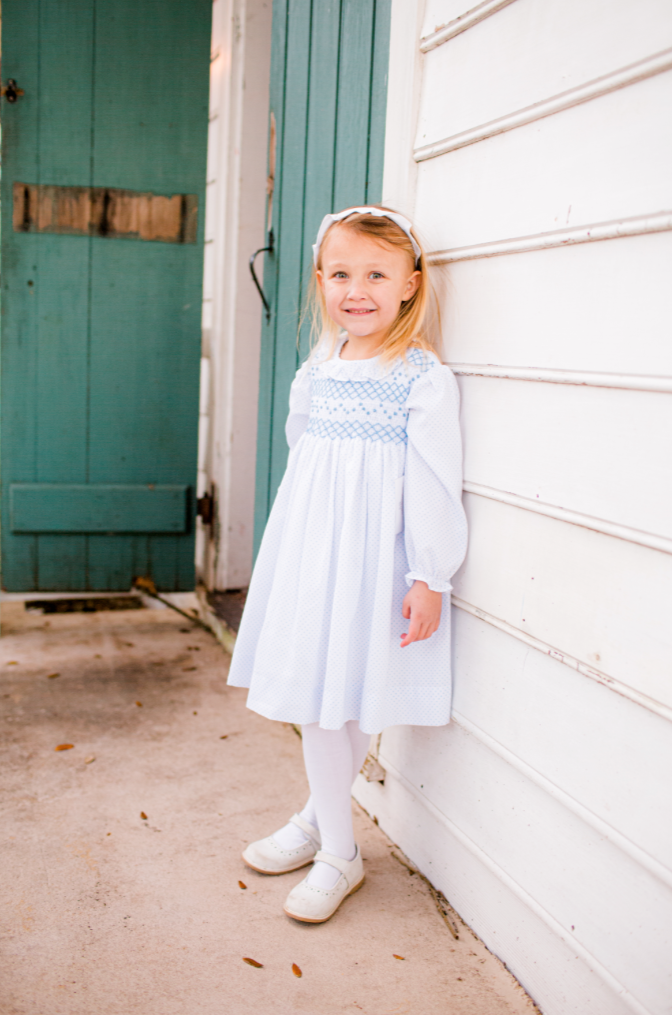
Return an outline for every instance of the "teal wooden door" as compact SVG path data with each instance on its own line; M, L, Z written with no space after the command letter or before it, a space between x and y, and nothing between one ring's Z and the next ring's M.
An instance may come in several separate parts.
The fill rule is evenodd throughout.
M308 328L303 325L297 346L298 323L310 273L312 254L311 247L323 215L336 209L381 200L391 0L274 0L270 108L275 121L277 143L272 221L275 250L264 258L264 285L271 307L270 320L263 323L261 356L255 511L255 550L259 542L288 458L284 430L290 386L299 362L308 352Z
M211 8L208 0L2 0L2 84L12 78L23 92L13 103L2 98L2 378L0 430L2 469L2 583L6 590L125 590L136 575L148 575L165 591L194 587L194 531L203 227Z

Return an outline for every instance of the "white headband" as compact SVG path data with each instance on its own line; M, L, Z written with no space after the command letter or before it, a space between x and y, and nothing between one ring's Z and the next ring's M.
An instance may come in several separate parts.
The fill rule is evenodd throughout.
M317 269L319 251L326 232L333 224L353 214L370 214L377 217L386 217L395 223L410 239L416 259L416 266L418 265L421 255L421 250L417 242L411 233L411 222L401 214L374 207L354 207L336 214L328 214L323 218L317 234L316 242L313 246L314 264Z

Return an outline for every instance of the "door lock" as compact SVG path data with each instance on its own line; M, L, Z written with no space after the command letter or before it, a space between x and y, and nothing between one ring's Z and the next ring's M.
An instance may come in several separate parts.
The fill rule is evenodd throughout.
M17 83L15 79L11 78L7 80L7 84L0 89L0 94L6 98L8 102L15 103L19 97L24 95L24 90L17 87Z

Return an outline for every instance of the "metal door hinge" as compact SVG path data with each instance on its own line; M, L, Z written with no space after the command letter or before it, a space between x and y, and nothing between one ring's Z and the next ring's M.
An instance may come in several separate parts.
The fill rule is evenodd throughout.
M17 83L15 79L11 78L7 80L7 84L0 89L0 94L5 97L8 102L15 103L18 97L22 96L25 94L23 89L17 87Z
M204 525L212 526L214 519L215 499L214 492L214 488L211 488L210 492L206 492L203 496L197 499L197 516L200 517Z

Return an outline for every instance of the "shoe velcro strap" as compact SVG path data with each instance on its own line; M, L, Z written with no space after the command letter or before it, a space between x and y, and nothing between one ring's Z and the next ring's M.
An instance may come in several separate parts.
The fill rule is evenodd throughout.
M319 830L313 826L298 814L294 814L290 819L290 823L294 824L298 827L314 842L318 844L320 843L320 839Z
M354 860L348 861L344 859L327 853L319 849L314 858L314 862L322 861L337 869L347 877L350 867Z

